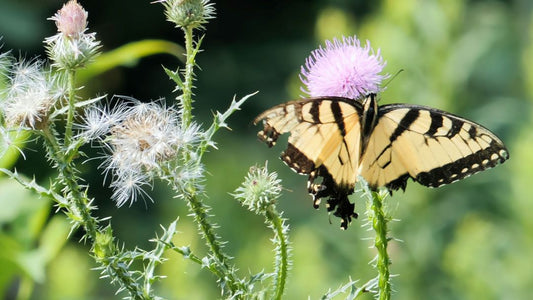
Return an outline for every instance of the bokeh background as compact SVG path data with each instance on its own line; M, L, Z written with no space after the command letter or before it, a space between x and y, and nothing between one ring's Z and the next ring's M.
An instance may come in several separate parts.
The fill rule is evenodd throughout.
M528 0L501 1L421 0L356 1L352 0L230 1L216 1L217 17L209 23L198 63L202 70L198 71L195 110L197 121L209 125L213 112L227 107L232 97L259 91L229 122L233 130L221 132L216 138L220 149L206 155L208 205L213 207L214 220L220 225L219 233L228 243L225 249L233 255L242 275L272 270L271 233L260 218L247 211L229 195L240 183L251 165L268 163L269 169L277 171L286 189L278 204L290 224L294 261L288 284L286 299L314 299L352 279L365 282L376 274L369 264L375 253L368 238L373 234L360 226L366 222L364 214L346 231L339 230L338 218L329 219L324 207L315 212L306 191L306 178L291 171L277 159L284 145L270 149L256 140L252 118L267 107L302 96L298 73L308 54L327 38L356 35L379 49L387 64L385 71L393 75L403 69L381 95L381 104L399 102L423 104L443 109L479 122L494 131L507 144L511 159L503 165L440 189L429 189L410 183L406 193L396 193L386 202L397 222L390 223L391 235L399 240L390 244L395 299L531 299L533 282L533 201L531 194L533 179L533 43L532 2ZM11 181L0 177L0 297L24 299L118 299L107 280L101 280L85 244L78 241L80 234L75 232L66 240L70 224L62 214L55 214L51 202L23 190ZM101 216L111 216L116 233L125 247L151 248L150 238L164 225L179 217L176 245L190 245L197 253L205 251L183 202L173 199L165 185L156 183L152 196L155 201L139 201L128 207L116 208L109 198L111 193L104 187L98 160L81 165ZM161 5L140 1L80 1L88 12L90 31L96 32L105 53L131 42L149 39L162 39L182 44L182 34L164 19ZM173 55L159 54L133 60L83 82L83 96L124 95L148 101L164 97L171 103L173 85L160 66L176 69L182 63ZM54 22L45 20L63 5L61 1L44 0L0 0L0 32L3 48L23 57L44 56L42 39L55 33ZM169 277L157 283L160 294L170 299L214 299L220 296L213 277L193 263L173 253L168 253L169 260L157 271ZM53 175L38 145L29 143L25 159L19 158L16 164L18 170L44 183ZM361 213L365 210L364 200L355 194L352 198Z

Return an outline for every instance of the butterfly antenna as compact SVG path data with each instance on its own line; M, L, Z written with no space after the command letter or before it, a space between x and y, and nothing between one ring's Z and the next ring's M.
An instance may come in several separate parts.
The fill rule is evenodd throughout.
M394 79L402 72L405 70L403 69L398 70L384 85L383 88L386 88L392 81Z

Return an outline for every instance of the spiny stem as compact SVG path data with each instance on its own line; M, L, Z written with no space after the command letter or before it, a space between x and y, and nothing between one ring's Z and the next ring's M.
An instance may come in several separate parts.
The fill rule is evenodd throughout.
M73 166L69 163L65 162L64 156L60 154L61 150L58 142L54 134L50 131L49 127L43 130L46 144L49 148L49 152L53 159L57 164L57 166L67 190L71 192L71 199L66 197L73 206L67 208L74 214L79 213L81 219L80 221L91 241L95 242L97 231L98 231L97 220L91 215L87 200L81 188L75 179L77 178Z
M193 31L192 27L184 27L185 36L186 58L186 64L185 68L183 92L181 96L182 120L182 127L187 129L192 120L192 90L194 77L195 57L195 52L193 46Z
M237 292L245 290L245 287L236 279L232 269L226 262L230 259L221 249L222 244L214 231L214 228L208 220L207 208L198 197L194 185L192 181L190 187L185 191L181 191L185 194L185 198L188 202L189 207L203 237L214 259L218 269L223 273L219 280L225 281L225 286L238 298ZM194 77L195 57L198 50L194 48L193 35L193 26L183 27L185 36L186 60L182 93L179 98L182 112L182 128L185 129L189 127L192 121L192 94ZM183 158L186 163L192 158L184 151ZM201 158L196 158L199 162Z
M72 129L75 110L75 74L76 70L67 70L68 84L68 93L69 91L68 99L68 103L69 107L67 116L67 120L65 130L65 135L64 139L65 141L65 145L70 145L72 137Z
M388 243L387 232L387 218L383 210L383 199L377 192L371 191L372 201L372 205L371 205L373 213L372 222L372 226L376 233L375 242L375 246L378 252L377 263L377 267L379 275L378 285L379 289L379 300L389 300L391 294L390 277L390 273L389 269L390 261L387 249Z
M66 162L66 158L62 155L61 147L55 135L51 132L50 128L45 128L42 132L50 156L56 163L66 190L64 193L67 200L67 206L65 207L71 217L79 217L79 220L73 220L82 225L90 242L95 246L100 228L99 228L97 219L91 215L91 209L89 206L88 200L77 181L75 170L71 163ZM100 263L110 268L112 272L130 294L133 299L152 299L144 297L140 288L135 282L131 280L131 276L130 271L126 268L124 264L114 264L113 257L121 256L116 253L108 253L107 257L95 259ZM67 197L70 191L70 197Z
M276 269L275 290L275 295L273 299L281 299L283 295L286 281L287 277L289 261L288 246L288 238L285 231L283 227L283 221L279 214L272 205L266 211L266 217L271 225L275 233L275 241L278 245L276 256L276 261L275 265Z
M207 212L207 208L197 197L194 191L190 190L186 192L186 197L191 211L200 230L200 231L216 261L215 262L222 271L225 277L220 277L221 280L225 280L228 287L232 295L239 291L243 291L244 287L239 284L234 275L232 269L228 266L227 262L230 258L224 254L221 248L221 244L212 226L207 219L208 215Z
M174 245L167 244L167 247L171 249L180 254L186 258L197 264L201 266L205 265L204 264L201 258L194 254L187 251L187 252L178 247ZM224 274L223 272L219 270L215 267L209 266L207 266L208 270L210 271L216 276L220 278L223 278Z

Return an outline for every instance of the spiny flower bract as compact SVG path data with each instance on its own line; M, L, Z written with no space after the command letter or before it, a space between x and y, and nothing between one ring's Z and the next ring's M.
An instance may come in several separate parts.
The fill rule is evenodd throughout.
M300 77L305 86L302 90L311 97L326 96L336 96L357 99L370 93L377 93L380 89L380 85L382 80L389 76L380 74L386 64L380 55L380 50L374 52L368 40L364 48L356 37L343 37L341 41L335 38L333 41L326 41L324 49L321 45L317 50L316 48L306 60L305 65L301 67L301 72Z

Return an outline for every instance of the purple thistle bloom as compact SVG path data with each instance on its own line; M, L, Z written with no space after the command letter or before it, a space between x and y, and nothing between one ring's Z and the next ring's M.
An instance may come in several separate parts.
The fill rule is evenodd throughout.
M380 55L380 50L375 51L370 47L370 43L367 41L366 46L362 47L360 41L355 37L343 37L342 42L334 38L333 41L326 41L324 49L322 46L312 52L306 60L305 66L302 66L301 71L300 78L306 87L301 89L311 97L324 96L337 96L355 99L366 95L370 93L376 93L380 91L380 85L382 80L389 76L379 74L383 69L386 64Z

